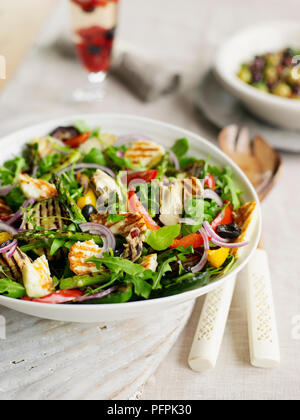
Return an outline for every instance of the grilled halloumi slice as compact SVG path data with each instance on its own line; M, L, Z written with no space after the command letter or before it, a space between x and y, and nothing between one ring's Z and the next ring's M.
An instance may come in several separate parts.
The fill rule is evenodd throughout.
M96 273L99 272L95 264L90 262L86 262L86 260L94 256L97 257L101 257L102 253L102 249L92 240L91 241L79 242L75 243L70 249L69 256L70 269L77 275L84 275L92 273Z
M16 250L11 258L8 258L6 253L0 255L0 263L2 267L6 270L6 274L10 277L17 280L21 280L22 278L22 272L25 264L29 262L31 262L30 258L25 254L17 247Z
M54 283L51 277L48 261L45 255L43 255L33 262L26 262L23 268L23 281L28 297L33 298L41 298L50 294L55 291Z
M163 157L165 153L165 149L161 146L153 142L147 141L135 141L131 146L125 153L125 158L131 161L132 164L138 166L145 168L150 168L156 166L160 162Z
M92 222L98 223L104 225L110 229L114 235L120 235L124 237L127 237L133 228L139 229L141 236L142 240L144 240L147 229L147 227L143 217L136 213L125 212L121 212L120 215L123 216L123 220L116 222L108 222L107 220L109 215L107 214L104 215L100 214L95 214L91 215Z
M21 174L19 178L20 183L20 187L24 195L28 198L33 198L38 201L56 197L58 194L56 187L46 181L39 179L32 178L26 174Z
M99 169L98 169L92 178L92 185L98 198L100 198L102 203L106 203L109 199L111 197L115 194L119 197L123 196L122 195L121 189L113 178L104 172Z
M171 181L169 185L165 185L161 182L160 191L160 220L163 224L168 226L171 225L178 224L180 217L183 213L185 209L185 206L190 199L194 197L201 197L203 194L203 186L201 180L194 177L188 177L190 178L178 179Z
M151 270L155 272L156 272L158 265L157 258L157 254L149 254L151 255L144 256L142 260L141 265L147 270Z
M64 225L63 220L64 212L58 200L56 199L48 199L37 203L30 209L26 215L25 226L23 227L27 230L31 230L37 227L42 227L46 230L63 230Z
M256 222L257 210L257 206L256 202L249 202L240 207L235 214L234 220L242 231L241 236L234 242L241 242L250 239L252 231L252 225ZM239 248L231 250L231 255L236 257L240 257L241 253L247 248Z

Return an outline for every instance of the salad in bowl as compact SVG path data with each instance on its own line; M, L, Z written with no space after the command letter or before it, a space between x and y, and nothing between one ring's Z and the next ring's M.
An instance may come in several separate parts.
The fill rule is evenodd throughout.
M243 203L243 192L236 181L235 173L230 166L211 163L211 156L193 157L189 152L189 138L175 138L172 147L166 147L156 138L139 134L117 135L79 120L70 125L55 126L41 137L29 138L21 153L0 164L0 296L25 302L73 306L116 304L158 299L201 288L230 273L238 260L240 251L250 246L246 235L257 206L255 201Z

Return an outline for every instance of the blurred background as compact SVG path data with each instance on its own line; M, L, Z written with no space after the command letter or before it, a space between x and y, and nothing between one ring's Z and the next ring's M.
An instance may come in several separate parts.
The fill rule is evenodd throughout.
M228 37L240 29L255 23L298 16L298 0L288 0L283 3L276 0L270 0L263 6L260 0L253 0L250 8L247 3L236 0L217 0L213 2L206 0L162 0L145 1L141 0L121 0L116 45L120 42L135 48L138 52L145 53L151 61L160 65L167 65L170 70L182 74L182 82L180 90L176 94L160 98L159 102L145 104L141 107L137 107L138 99L129 94L125 86L109 79L108 94L104 102L88 106L80 104L76 110L89 112L102 110L140 114L166 120L199 131L199 116L195 118L192 94L212 62L217 48ZM26 114L35 113L37 108L41 118L75 111L74 104L58 104L58 93L52 90L64 87L65 92L77 83L76 76L79 70L65 52L58 58L58 53L51 45L62 32L67 32L69 17L63 5L59 12L55 11L56 6L68 2L63 0L2 0L0 6L0 53L6 57L7 67L7 80L0 80L0 90L14 77L14 86L10 86L10 93L4 98L7 115L16 106L14 92L18 92L18 102L26 101ZM29 98L31 91L35 91L35 98ZM70 86L64 86L67 79ZM203 130L207 128L203 121ZM19 70L22 62L23 68Z

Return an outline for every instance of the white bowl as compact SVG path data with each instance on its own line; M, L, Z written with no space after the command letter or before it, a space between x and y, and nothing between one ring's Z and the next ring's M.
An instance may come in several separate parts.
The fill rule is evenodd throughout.
M231 166L235 172L237 181L244 192L244 201L259 201L255 191L241 170L223 153L216 147L199 136L188 131L171 125L148 119L131 116L111 114L101 114L97 115L82 115L49 121L19 131L0 140L1 150L1 157L0 164L12 156L18 154L26 142L33 138L45 135L58 126L71 125L78 119L84 119L92 127L101 126L104 130L120 135L134 133L140 133L151 136L165 146L170 147L176 139L184 137L189 139L191 147L191 156L196 156L200 158L205 158L210 154L212 163ZM153 300L104 305L52 305L15 300L0 295L0 304L20 312L39 317L55 320L73 322L96 322L118 320L139 317L151 312L159 312L167 308L198 297L209 292L223 283L230 276L238 273L246 264L257 246L261 231L261 218L260 207L258 204L258 216L250 236L250 243L248 247L244 248L242 257L238 260L232 273L205 287L173 296Z
M294 130L300 129L300 101L276 96L259 90L247 84L239 79L237 75L241 65L245 62L250 61L257 55L263 54L269 52L274 52L289 47L300 49L300 27L299 22L291 21L283 21L263 24L249 28L228 40L220 49L217 54L215 62L215 71L217 76L226 89L239 99L250 111L258 117L274 125Z

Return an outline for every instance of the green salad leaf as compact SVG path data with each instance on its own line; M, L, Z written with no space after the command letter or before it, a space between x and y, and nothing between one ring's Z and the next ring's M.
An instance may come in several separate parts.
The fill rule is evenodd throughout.
M99 165L106 166L107 164L107 162L105 158L103 153L98 149L96 148L92 148L90 152L84 157L83 162L84 163L94 163Z
M0 278L0 294L4 295L11 298L18 299L23 298L26 294L26 292L25 288L21 284L17 283L12 280L8 278Z
M155 231L151 231L151 232L148 236L146 241L148 245L150 245L154 250L158 251L162 251L168 248L173 242L175 238L179 236L181 229L181 225L170 225L172 226L167 226L163 227L160 229Z

